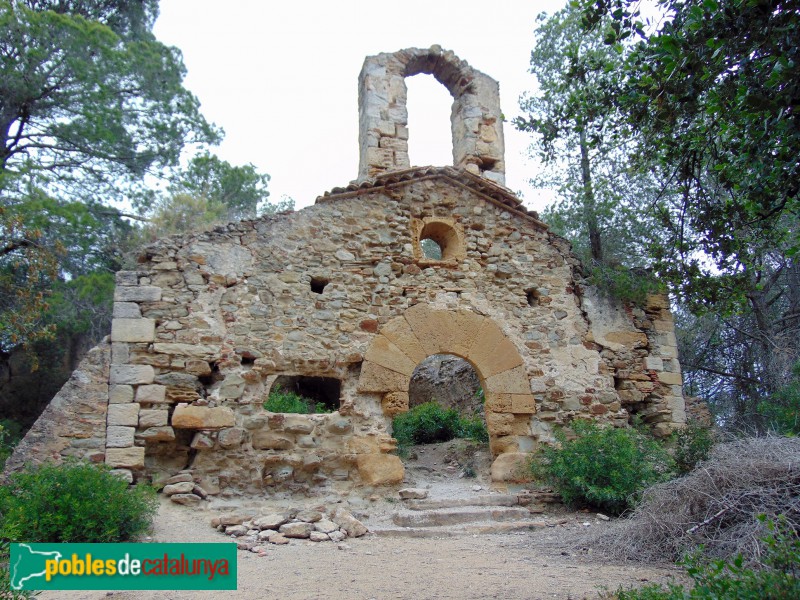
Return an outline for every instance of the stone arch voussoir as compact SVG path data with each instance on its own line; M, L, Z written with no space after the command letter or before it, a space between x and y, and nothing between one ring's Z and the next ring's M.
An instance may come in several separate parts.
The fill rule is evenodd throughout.
M390 417L408 410L408 391L410 379L416 366L427 357L436 354L450 354L458 356L470 362L477 372L486 397L486 418L492 452L496 455L530 450L530 419L536 408L523 359L513 343L492 319L468 310L437 310L425 304L417 304L384 325L372 341L365 356L358 385L359 391L382 394L382 406L385 414Z

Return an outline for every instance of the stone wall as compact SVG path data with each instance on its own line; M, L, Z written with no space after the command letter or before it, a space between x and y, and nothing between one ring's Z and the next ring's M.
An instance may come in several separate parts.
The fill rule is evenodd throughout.
M108 384L110 353L110 344L107 339L88 352L66 383L50 402L7 461L5 467L5 473L19 469L26 463L39 463L46 460L59 462L69 457L103 463L106 451L106 411L109 397Z
M524 454L553 439L554 429L582 416L626 425L632 411L642 413L662 435L683 422L677 365L666 303L654 297L644 310L619 307L586 289L567 243L553 234L510 193L466 171L451 168L406 170L332 192L304 211L233 224L200 235L162 240L146 250L138 270L118 273L112 340L106 462L140 477L163 478L188 467L204 480L204 488L230 493L277 488L308 490L320 485L341 488L398 482L403 476L390 429L390 417L407 408L409 381L415 367L427 356L444 353L464 357L475 367L486 393L486 416L494 455ZM331 414L291 415L269 413L261 407L274 380L281 375L332 377L341 380L340 408ZM425 258L419 250L420 239L433 223L450 232L442 261Z

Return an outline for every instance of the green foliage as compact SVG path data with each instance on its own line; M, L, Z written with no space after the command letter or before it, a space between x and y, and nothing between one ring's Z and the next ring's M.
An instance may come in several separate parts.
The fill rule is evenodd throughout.
M0 104L3 108L4 127L0 128L0 170L14 178L4 177L0 182L4 189L23 196L30 187L46 188L62 199L125 198L133 186L142 185L144 173L157 173L176 165L186 142L214 142L220 134L200 116L198 100L181 85L185 72L179 50L158 43L150 31L157 10L151 0L138 15L136 10L101 10L102 2L61 3L31 1L32 10L22 2L0 1Z
M278 384L271 390L267 399L264 403L264 409L271 412L282 413L308 414L311 413L321 414L333 412L324 402L314 402L314 400L300 395L296 393L282 389Z
M612 297L631 302L640 306L644 304L648 295L665 292L664 285L648 270L637 268L633 269L618 265L599 264L595 263L588 267L590 282Z
M686 427L676 432L673 436L674 444L674 459L679 474L685 474L693 470L698 463L707 459L714 444L713 436L709 427L690 421Z
M619 514L635 505L645 487L668 478L672 468L672 462L665 450L658 442L632 429L604 427L585 421L576 421L571 425L576 437L568 441L562 431L560 437L560 447L546 447L531 465L534 476L544 480L555 488L567 504L589 504L614 514Z
M638 140L635 156L654 165L664 185L660 200L655 205L664 235L663 243L652 249L658 274L695 307L731 314L751 302L750 294L768 281L770 270L784 268L800 249L800 234L796 225L800 202L799 168L800 138L796 100L800 95L800 25L795 6L774 0L755 2L748 0L665 0L659 4L666 17L657 29L645 33L638 13L639 3L632 0L585 2L584 24L604 31L607 43L615 44L625 37L640 37L623 64L606 82L607 95L626 117L625 121Z
M800 362L794 365L792 380L783 387L771 399L760 402L757 407L757 412L764 421L764 428L779 435L795 436L800 435Z
M478 416L470 417L461 417L456 409L445 409L435 402L428 402L416 406L407 412L396 416L393 420L393 437L398 441L398 451L402 456L410 446L417 444L427 444L447 441L457 438L465 438L481 442L488 442L488 432L482 418Z
M6 461L12 453L14 448L22 438L22 429L18 422L8 419L0 419L0 471L2 471Z
M746 566L741 554L727 561L704 562L700 553L688 558L685 563L689 575L693 581L693 587L689 590L674 584L666 586L652 584L639 589L617 590L614 596L619 600L792 600L800 597L800 537L790 529L768 523L770 534L763 540L765 548L761 566Z
M182 171L170 186L170 192L173 196L182 194L205 199L225 206L227 220L239 220L245 218L253 218L258 214L271 214L294 209L294 201L283 199L276 204L269 204L267 200L269 195L268 186L270 175L259 173L254 165L234 166L212 154L205 152L194 157L186 169Z
M461 417L460 422L460 429L458 437L460 437L478 442L489 443L489 438L488 431L484 419L477 415L472 417Z
M70 462L60 465L47 463L12 474L7 485L0 487L0 539L33 542L74 542L105 543L132 540L145 533L150 527L157 505L155 490L142 484L132 488L105 466L76 462Z

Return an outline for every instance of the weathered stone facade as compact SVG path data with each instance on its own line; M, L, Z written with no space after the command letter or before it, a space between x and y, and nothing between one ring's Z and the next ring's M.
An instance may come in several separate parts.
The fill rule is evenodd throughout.
M189 468L209 493L381 485L399 483L404 475L391 433L391 417L408 408L409 381L417 364L432 354L453 354L471 362L486 394L485 415L499 480L541 443L552 443L554 429L584 417L626 426L632 413L639 413L658 435L665 435L686 420L673 325L666 298L653 296L643 308L630 307L602 297L582 280L579 263L564 240L555 235L508 190L485 171L463 168L457 167L396 169L388 162L376 175L333 190L302 211L236 223L197 235L164 239L147 248L136 271L118 272L109 369L105 462L134 476L162 479ZM280 376L314 376L340 380L338 410L328 414L302 415L269 413L262 406L273 383ZM368 58L363 72L378 78L378 63L414 59L413 73L429 68L442 76L442 64L466 65L451 55L435 49ZM430 238L443 250L441 260L426 258L420 245ZM368 120L367 137L385 125ZM362 129L362 153L370 145ZM492 81L472 70L475 80Z

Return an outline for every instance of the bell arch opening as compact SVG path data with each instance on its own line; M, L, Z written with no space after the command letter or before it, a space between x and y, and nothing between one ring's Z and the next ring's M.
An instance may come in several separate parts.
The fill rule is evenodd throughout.
M452 162L453 131L450 122L451 107L453 99L446 89L431 75L419 74L406 78L407 91L408 131L408 152L410 165L446 165Z

